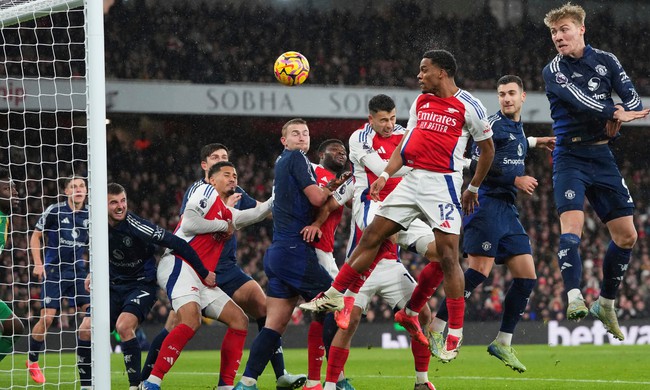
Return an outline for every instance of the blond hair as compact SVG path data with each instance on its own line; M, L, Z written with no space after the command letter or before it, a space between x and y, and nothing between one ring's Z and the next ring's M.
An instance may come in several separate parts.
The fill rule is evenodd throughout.
M302 124L306 125L307 123L306 121L300 118L294 118L285 123L282 128L282 137L285 137L286 139L287 133L287 128L291 125L298 124Z
M580 26L584 25L586 14L584 9L579 5L574 5L569 2L559 8L553 9L546 14L544 20L545 25L550 28L554 24L560 20L567 18L573 20L576 25Z

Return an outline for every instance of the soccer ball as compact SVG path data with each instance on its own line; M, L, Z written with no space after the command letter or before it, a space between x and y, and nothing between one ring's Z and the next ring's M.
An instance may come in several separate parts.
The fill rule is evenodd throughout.
M281 83L288 86L300 85L307 79L310 69L308 60L301 54L295 51L289 51L280 55L274 63L274 73L277 80Z

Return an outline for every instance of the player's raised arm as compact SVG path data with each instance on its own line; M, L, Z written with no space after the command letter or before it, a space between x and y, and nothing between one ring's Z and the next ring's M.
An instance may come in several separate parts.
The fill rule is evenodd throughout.
M219 193L211 186L206 184L194 192L188 201L181 220L181 225L186 233L193 235L209 233L224 232L228 231L228 222L224 220L216 219L209 220L205 218L206 212L217 199Z
M230 208L233 216L232 223L234 228L238 230L250 225L260 222L270 215L271 215L273 202L273 197L253 208L245 210L238 210L234 208Z

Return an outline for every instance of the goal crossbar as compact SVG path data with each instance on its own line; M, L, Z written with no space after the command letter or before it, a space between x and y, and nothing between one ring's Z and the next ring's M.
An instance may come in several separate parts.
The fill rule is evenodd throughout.
M46 16L54 13L77 7L83 5L84 0L0 0L0 27L5 27Z

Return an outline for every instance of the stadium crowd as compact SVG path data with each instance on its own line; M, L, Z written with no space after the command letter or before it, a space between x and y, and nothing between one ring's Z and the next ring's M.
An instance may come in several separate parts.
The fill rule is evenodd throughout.
M108 134L109 180L123 184L128 190L130 209L170 230L175 228L184 190L201 175L198 152L203 143L221 141L219 133L206 128L196 131L196 137L184 137L187 124L177 119L166 119L143 127L152 129L159 125L162 131L139 132L127 125L110 126ZM13 256L13 272L4 272L0 287L0 296L13 297L15 312L22 318L37 318L40 307L38 297L40 287L31 280L30 267L26 251L31 231L44 206L53 202L57 192L57 182L51 178L70 170L74 161L84 159L83 134L59 133L59 141L68 140L57 148L52 147L30 148L31 143L41 142L34 131L23 138L28 152L25 162L35 162L42 158L40 165L29 164L12 172L26 201L23 205L26 216L13 219L12 245L2 255L2 269L11 269ZM564 295L556 255L559 238L559 222L552 198L550 157L542 152L529 153L527 168L541 183L533 196L520 195L518 200L522 223L530 235L537 269L538 283L531 297L524 320L564 320L565 314ZM633 132L629 131L615 145L624 161L621 167L637 207L635 222L639 236L618 302L620 319L649 318L650 313L650 195L644 188L650 188L650 167L646 161L633 157L643 153L644 145L633 140ZM252 134L247 132L228 132L231 155L239 174L239 185L258 200L265 200L271 195L273 158L278 150L273 142L247 143ZM583 294L589 303L598 296L602 260L610 239L591 209L587 209L584 238L581 245L584 256ZM472 295L467 307L466 317L468 321L498 320L501 316L503 297L511 280L504 267L495 267L490 278ZM244 270L265 286L266 281L262 263L264 252L271 242L272 222L268 220L238 232L238 257ZM346 211L337 236L335 256L339 265L344 261L350 215ZM376 297L365 321L393 321L393 313L383 301ZM168 311L167 299L161 291L159 301L149 318L154 321L164 322ZM415 255L404 252L401 257L413 275L417 276L425 263ZM436 311L442 292L431 298L432 309ZM295 323L307 321L300 312L296 312ZM312 153L323 138L312 140ZM85 165L79 165L75 169L83 172Z
M238 6L228 2L217 2L190 8L184 1L171 8L161 7L154 2L116 2L106 17L106 72L110 79L184 80L199 83L273 82L272 63L279 54L287 50L298 50L310 60L311 69L308 84L417 87L415 77L420 57L425 48L444 48L454 53L461 67L458 80L465 89L491 89L496 79L504 74L516 74L521 76L529 91L543 90L541 69L556 53L550 41L547 27L540 20L523 17L517 24L500 25L485 2L486 8L475 15L460 17L440 10L434 2L407 1L386 2L357 13L338 9L326 11L305 7L293 9L280 9L267 5ZM602 8L587 17L590 24L601 28L588 30L588 42L597 42L600 49L616 53L640 94L650 95L650 78L644 65L650 61L650 48L647 39L639 39L650 34L649 20L617 26L610 9ZM623 42L634 42L635 50L617 50ZM465 28L470 19L472 28Z
M434 3L408 0L393 1L356 13L337 9L326 11L308 7L280 9L267 5L226 2L196 3L193 7L184 2L162 8L157 2L135 1L116 1L105 18L105 52L106 74L109 79L169 80L212 84L273 82L272 62L285 50L298 50L310 60L311 70L308 83L323 85L356 85L417 87L415 76L420 56L426 48L444 48L454 53L461 67L458 80L464 89L490 89L502 74L519 74L530 91L541 91L544 87L540 70L556 53L548 37L548 30L541 21L524 16L519 22L501 25L488 6L477 14L463 17L440 11ZM8 27L0 37L0 43L4 43L6 62L0 64L0 73L12 77L75 77L84 75L83 22L81 14L69 14L68 29L20 34ZM596 41L599 49L615 52L641 95L650 95L650 78L644 65L650 62L650 44L646 38L650 32L650 22L643 20L618 26L611 9L602 7L588 16L589 22L602 28L588 30L587 43ZM35 42L59 42L48 52ZM631 42L636 50L618 51L621 44ZM49 61L53 56L72 59L68 68L63 61ZM471 28L464 27L471 18ZM29 48L21 51L20 43Z

